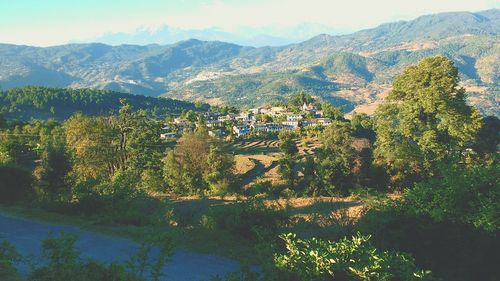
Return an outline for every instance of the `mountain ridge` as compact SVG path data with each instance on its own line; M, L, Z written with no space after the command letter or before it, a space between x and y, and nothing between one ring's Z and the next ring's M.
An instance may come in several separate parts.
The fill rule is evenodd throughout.
M478 87L487 94L478 93L476 101L481 105L481 100L491 100L498 93L500 50L500 10L494 9L480 12L457 12L422 16L410 21L404 21L382 24L377 27L345 35L335 35L321 34L303 42L277 47L249 47L226 42L191 39L168 45L126 45L112 46L100 43L70 44L44 48L19 45L0 44L0 86L5 89L29 85L81 88L88 87L155 96L161 95L174 98L215 103L228 103L244 106L252 106L271 101L282 101L295 91L307 91L324 99L338 101L349 109L378 100L385 90L385 86L404 68L427 56L436 55L445 55L455 62L465 83ZM324 64L329 58L334 58L329 66ZM320 67L325 67L326 72L321 74Z

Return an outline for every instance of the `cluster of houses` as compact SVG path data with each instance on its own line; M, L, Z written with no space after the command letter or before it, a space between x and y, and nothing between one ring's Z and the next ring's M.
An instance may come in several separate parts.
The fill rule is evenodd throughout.
M204 114L204 124L209 130L210 135L216 137L223 137L227 129L227 124L232 124L232 133L239 137L253 133L257 134L261 132L266 133L278 132L284 130L290 130L302 127L323 126L327 126L331 124L331 119L323 117L323 112L319 110L313 105L304 104L300 109L300 113L295 113L288 111L286 107L254 108L239 114L230 113L225 115L215 112L208 112ZM168 126L164 127L165 132L160 137L166 139L175 138L179 133L193 131L189 121L179 118L175 118L172 123L177 129L177 132L170 132L172 127ZM263 115L269 116L273 119L279 119L284 121L278 122L270 122L258 121L264 118L258 118Z

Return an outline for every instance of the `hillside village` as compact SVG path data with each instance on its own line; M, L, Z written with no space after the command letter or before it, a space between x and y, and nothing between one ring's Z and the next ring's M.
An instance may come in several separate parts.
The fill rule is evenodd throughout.
M322 108L325 106L302 94L298 94L297 100L303 101L302 106L291 104L287 105L258 107L238 112L235 110L228 112L216 111L206 112L195 117L191 114L185 114L173 119L162 128L163 131L160 136L163 139L176 139L186 132L192 132L196 127L205 126L208 130L209 135L214 137L225 138L237 137L240 138L249 135L256 136L301 128L329 126L332 122L331 116L326 116Z

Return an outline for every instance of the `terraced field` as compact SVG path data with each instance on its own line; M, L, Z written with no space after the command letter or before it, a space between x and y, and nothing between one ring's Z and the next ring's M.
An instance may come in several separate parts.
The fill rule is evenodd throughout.
M235 171L241 178L243 188L247 188L256 183L268 181L275 183L279 183L281 180L278 173L278 161L282 155L279 149L280 144L279 140L238 140L232 144L231 148L233 153L235 156ZM299 155L307 156L308 155L315 155L315 149L320 145L317 139L312 138L301 141L297 140L296 143L299 150Z

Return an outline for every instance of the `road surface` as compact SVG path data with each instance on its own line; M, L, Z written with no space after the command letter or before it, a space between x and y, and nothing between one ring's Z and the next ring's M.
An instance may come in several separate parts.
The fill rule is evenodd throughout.
M47 238L48 234L52 232L57 236L62 231L67 233L76 234L79 238L76 244L77 249L80 251L83 258L89 257L102 262L124 262L139 249L139 245L130 240L83 230L75 226L61 225L36 221L8 214L0 214L0 241L6 240L11 242L23 256L32 255L35 260L40 257L41 249L41 241ZM239 263L223 257L196 253L183 250L175 250L164 270L165 275L164 280L190 281L205 280L210 280L212 276L218 275L223 276L227 273L239 270ZM25 274L28 270L27 266L20 265L19 270Z

